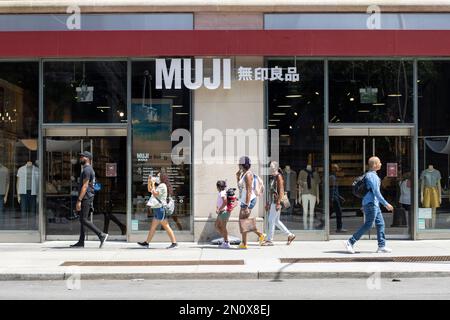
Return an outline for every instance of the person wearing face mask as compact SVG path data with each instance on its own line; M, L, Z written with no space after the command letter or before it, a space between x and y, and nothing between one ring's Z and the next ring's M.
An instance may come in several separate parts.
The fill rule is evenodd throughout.
M167 249L172 249L178 247L174 233L169 224L163 207L163 203L167 203L167 197L172 194L172 188L170 184L169 179L167 175L162 173L158 173L156 177L151 177L149 174L148 181L148 190L151 194L151 197L147 205L151 207L153 212L153 218L148 235L146 241L142 242L138 242L139 245L148 248L151 241L156 231L157 227L161 224L169 236L172 243Z
M88 219L89 213L93 206L94 195L95 173L91 165L92 155L90 152L85 151L80 154L80 163L82 166L82 171L80 176L79 193L76 205L76 210L79 214L80 224L80 234L79 241L75 244L70 246L73 248L80 247L84 247L85 236L85 232L84 228L86 227L92 230L98 237L100 241L100 249L108 238L108 234L102 232L92 223Z

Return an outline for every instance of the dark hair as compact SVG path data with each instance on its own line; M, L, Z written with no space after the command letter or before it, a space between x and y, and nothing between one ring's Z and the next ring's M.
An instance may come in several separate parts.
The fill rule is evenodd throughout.
M168 175L162 172L159 172L160 178L160 182L166 184L168 193L168 195L172 195L173 193L173 189L170 183Z
M239 165L242 165L245 170L249 170L251 166L251 162L249 157L248 156L244 156L239 159Z
M219 190L221 191L225 190L227 186L225 181L221 180L220 180L218 181L217 181L216 185Z

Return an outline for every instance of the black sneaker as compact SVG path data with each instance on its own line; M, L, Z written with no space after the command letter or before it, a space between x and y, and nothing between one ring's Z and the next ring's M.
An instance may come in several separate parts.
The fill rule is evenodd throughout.
M143 247L149 248L147 247L149 247L149 243L145 241L143 242L137 242L137 244Z
M100 244L99 248L102 248L107 239L109 235L108 234L104 234L100 236Z
M84 243L76 242L78 243L76 243L72 245L70 245L70 248L80 248L84 247Z
M179 247L178 246L178 244L177 243L173 243L168 247L167 248L167 249L171 249Z

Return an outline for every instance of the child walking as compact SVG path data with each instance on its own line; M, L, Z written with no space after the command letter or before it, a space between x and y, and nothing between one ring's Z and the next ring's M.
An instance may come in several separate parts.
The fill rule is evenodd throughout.
M218 195L216 207L217 218L215 223L215 227L224 240L220 247L220 248L229 249L230 247L226 226L230 216L232 210L228 210L232 205L228 203L226 190L227 186L225 181L219 180L216 185L218 191Z

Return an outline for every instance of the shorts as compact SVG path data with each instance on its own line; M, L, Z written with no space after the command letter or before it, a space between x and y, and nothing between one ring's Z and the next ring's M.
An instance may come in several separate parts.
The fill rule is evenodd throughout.
M231 213L227 211L223 211L218 214L217 219L222 221L227 222L229 220L230 216Z
M152 209L153 213L154 219L159 220L161 221L165 219L165 212L163 208L154 208Z
M440 207L438 189L437 187L426 187L424 188L423 197L423 207L428 208L436 208Z
M252 201L251 199L250 205L248 207L249 209L253 209L255 207L256 203L256 199L255 197ZM243 209L246 209L247 207L247 205L242 203L241 203L240 207Z

